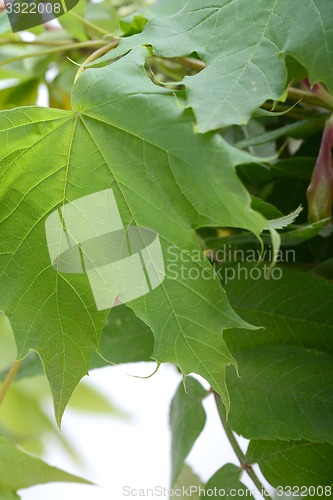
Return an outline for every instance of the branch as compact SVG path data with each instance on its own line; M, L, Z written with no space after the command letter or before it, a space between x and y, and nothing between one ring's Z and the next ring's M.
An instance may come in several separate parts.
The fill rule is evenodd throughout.
M319 96L311 92L297 88L293 87L289 87L288 92L288 98L297 101L302 101L302 103L308 104L312 106L317 106L326 109L332 110L333 108L332 101L328 102L323 99ZM171 61L177 62L183 65L196 70L199 71L203 70L206 66L204 62L198 59L193 58L189 57L176 57L174 58L170 58Z
M206 64L202 61L198 59L187 57L176 57L170 59L190 68L195 69L199 71L203 70L206 66Z
M75 82L78 78L84 71L86 69L85 66L90 63L94 61L114 48L116 48L119 44L119 40L114 40L114 41L102 47L90 55L80 66L75 76L74 81Z
M302 102L303 103L308 104L312 106L316 106L331 110L333 109L332 105L329 103L323 100L318 96L311 92L297 88L291 87L288 90L288 98L295 100L301 100Z
M28 58L41 56L43 55L47 55L70 50L77 49L95 47L103 47L109 44L109 42L98 40L88 40L90 41L74 43L67 45L63 45L44 50L37 52L30 52L26 54L23 54L0 61L0 67L10 63L14 62Z
M0 45L38 45L56 47L60 47L72 44L75 43L71 40L37 40L39 39L27 41L29 40L27 40L6 38L0 38Z
M241 449L236 439L234 434L225 421L225 417L223 404L221 399L219 395L214 391L214 396L216 404L222 425L229 441L241 465L241 470L244 470L249 476L263 497L269 500L273 500L252 468L250 464L248 464L246 458Z
M104 30L95 24L89 21L76 13L72 11L68 11L67 14L72 15L70 16L74 17L80 21L88 27L92 29L98 33L103 36L108 35L110 35L110 33Z
M24 360L19 360L15 362L14 362L6 377L0 390L0 405L1 405L7 393L9 388L15 377L23 361Z

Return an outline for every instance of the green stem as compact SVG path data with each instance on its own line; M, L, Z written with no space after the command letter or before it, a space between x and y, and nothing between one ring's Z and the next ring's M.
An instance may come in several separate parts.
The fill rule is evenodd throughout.
M292 87L288 88L288 98L297 101L301 100L302 102L311 106L317 106L326 109L332 110L333 108L331 102L328 102L308 91ZM183 65L199 71L203 70L206 66L204 62L198 59L187 57L177 57L170 59L177 62Z
M0 390L0 405L1 405L7 393L9 388L15 377L17 372L22 364L23 360L19 360L15 362L14 362L6 377Z
M241 465L241 470L244 470L248 474L252 481L255 485L260 493L265 499L269 500L273 500L271 496L267 491L256 474L252 468L250 464L247 463L246 457L240 447L236 439L234 434L225 421L225 416L223 403L219 395L214 391L214 396L216 404L222 425L229 441Z
M98 26L84 18L76 13L72 11L70 11L66 13L70 15L73 17L74 17L79 20L88 27L92 29L98 33L103 36L108 35L110 35L110 33L104 30Z
M301 120L310 116L312 116L317 113L313 110L308 109L301 107L295 106L297 107L290 108L292 107L281 103L279 103L275 106L273 111L280 112L286 112L286 116L291 117L297 120ZM267 102L262 105L261 104L261 108L269 111L272 111L272 104L271 102Z
M113 42L109 43L106 45L97 50L88 57L80 66L75 76L74 81L75 82L78 78L84 71L86 68L84 67L88 64L89 64L108 52L119 45L119 40L114 40Z
M15 40L8 38L0 38L0 45L36 45L60 47L72 44L74 42L71 40L63 40L59 41L51 40L34 40L26 41L19 39Z
M319 97L308 91L292 87L291 86L288 90L288 98L295 100L301 100L302 103L304 103L308 104L312 106L316 106L331 110L333 109L331 105L328 102L324 101Z
M204 62L198 59L193 58L189 57L176 57L170 59L172 60L190 68L195 69L199 71L203 70L206 66Z
M73 44L58 46L53 48L42 50L42 51L23 54L0 61L0 67L10 63L14 62L28 58L34 57L38 57L43 55L47 55L59 52L67 51L77 49L94 47L98 47L102 46L103 47L108 44L108 42L99 40L90 40L90 41L74 43Z

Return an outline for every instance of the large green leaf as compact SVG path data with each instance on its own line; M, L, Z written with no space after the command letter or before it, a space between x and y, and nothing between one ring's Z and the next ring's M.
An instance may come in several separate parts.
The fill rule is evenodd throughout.
M239 364L239 377L231 372L227 375L228 388L230 392L231 406L229 417L229 423L236 432L248 438L273 439L305 439L311 441L333 443L332 415L333 411L333 357L325 353L310 351L294 346L267 346L235 353Z
M84 274L65 274L57 272L52 267L45 237L45 221L52 212L77 199L112 187L124 227L134 224L152 229L158 233L164 258L166 277L162 284L150 293L127 304L151 328L155 337L154 359L159 362L173 362L185 373L195 372L205 377L229 406L225 382L225 366L234 362L222 338L222 331L228 328L248 326L233 312L211 266L199 250L194 231L197 227L211 225L242 227L258 234L267 226L267 220L250 208L250 197L235 174L234 164L250 161L248 155L229 146L221 137L212 135L200 136L193 134L192 114L175 105L174 93L155 85L144 76L144 62L150 50L139 48L107 68L85 71L73 88L73 112L28 107L2 112L0 116L1 162L1 188L0 305L11 321L18 345L18 357L23 358L31 348L39 353L52 388L58 423L74 387L88 370L91 354L99 348L99 339L108 311L98 311L87 278Z
M3 489L5 488L0 487L0 500L19 500L20 497L14 492L8 489Z
M29 455L21 451L4 438L0 436L0 498L5 500L18 497L15 496L15 492L20 489L26 488L37 484L41 484L51 482L72 482L89 483L80 477L74 476L54 467L48 465L39 459Z
M165 57L186 56L196 52L207 65L198 75L184 78L188 96L186 104L194 109L199 131L204 132L232 124L245 124L255 109L268 99L278 99L284 92L287 83L286 54L290 55L308 70L311 82L323 81L333 93L333 66L332 61L333 33L331 29L333 22L333 2L324 0L252 0L250 9L248 0L217 0L213 3L209 0L180 0L178 12L170 16L166 15L151 19L142 33L124 39L115 54L123 53L138 44L151 44L156 55ZM109 60L114 54L105 56L103 60Z
M172 401L170 411L170 427L172 435L171 455L172 457L172 470L171 485L175 483L184 465L184 461L191 450L193 445L203 429L206 421L206 416L205 411L202 405L202 401L207 394L207 392L198 381L191 377L187 377L186 382L186 393L183 383L180 384Z
M250 442L247 454L248 463L258 463L263 474L270 484L275 487L296 486L302 486L333 485L333 447L325 444L315 444L304 441L267 441L255 440Z
M90 364L89 370L110 365L143 361L151 361L151 357L154 347L154 337L149 327L133 313L131 309L124 304L116 308L114 308L107 318L102 333L100 341L100 353L93 353ZM9 367L16 355L16 350L15 341L7 318L2 314L0 317L0 336L2 347L0 362L0 367L4 370L0 372L0 380L4 380L8 372ZM43 373L43 368L39 356L34 352L30 352L28 356L24 359L22 366L16 376L16 380L27 377L32 377Z
M253 498L250 491L240 480L242 474L242 470L234 464L226 464L215 473L209 480L205 486L205 493L201 496L201 500L206 499L209 495L209 498L220 498L223 496L231 496L235 499L238 500L245 497L248 498Z

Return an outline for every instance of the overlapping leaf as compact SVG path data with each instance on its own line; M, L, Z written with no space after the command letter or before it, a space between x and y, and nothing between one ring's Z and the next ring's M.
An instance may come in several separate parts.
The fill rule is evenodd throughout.
M229 372L227 378L231 401L231 407L229 419L230 424L236 432L248 438L277 439L305 439L316 442L327 442L333 445L333 431L331 423L331 417L333 410L333 359L330 355L293 346L266 346L237 353L236 357L239 361L239 369L240 379Z
M275 487L297 486L310 487L315 487L319 485L333 485L333 478L332 474L333 466L333 447L325 444L316 444L306 441L270 441L252 440L249 446L247 454L248 463L258 463L262 472L271 485ZM330 498L332 489L327 495Z
M143 321L136 317L132 310L124 304L112 310L106 320L100 342L100 353L94 353L91 359L89 370L114 364L129 363L143 361L150 361L154 346L154 339L151 330ZM4 370L0 372L0 380L4 380L8 372L9 367L16 355L15 342L11 331L7 332L8 328L8 319L0 316L0 336L3 349L1 354L4 359L2 364L0 359L0 366ZM16 380L21 378L32 377L43 373L43 368L37 353L31 352L25 360L16 376ZM8 343L8 354L5 348Z
M332 316L333 298L333 288L329 282L312 274L290 269L285 267L275 271L271 279L265 279L265 274L261 272L261 279L251 278L251 264L242 263L243 270L241 277L247 274L247 279L229 279L226 288L230 302L237 312L250 323L260 325L266 328L253 332L240 331L236 332L231 331L226 333L226 339L231 351L235 352L266 345L287 345L302 346L307 349L315 349L333 354L333 320ZM290 248L285 256L286 264L291 264L296 254ZM248 255L245 249L244 256Z
M331 27L333 23L333 3L326 0L252 0L250 9L248 0L217 0L213 3L209 0L181 0L177 14L152 17L141 34L124 39L115 55L126 51L138 44L151 44L156 55L167 57L186 56L196 52L206 64L206 68L198 74L184 79L187 90L187 105L193 108L196 118L199 130L203 132L232 124L245 124L255 109L268 99L278 99L284 92L287 82L287 72L285 58L287 54L296 59L308 72L311 82L322 81L333 93L333 66L332 62L333 34ZM113 56L107 55L103 60L108 60Z
M41 484L51 482L74 482L87 483L88 481L72 475L54 467L48 465L39 459L29 455L18 449L3 437L0 436L0 498L4 500L18 498L15 492L20 489L26 488L37 484Z
M28 107L0 113L1 145L1 197L0 306L11 320L18 346L18 357L24 357L31 348L39 352L54 395L58 422L75 385L87 371L91 355L99 346L99 337L108 311L98 312L86 276L57 273L51 266L45 236L45 220L50 213L66 203L112 186L125 228L131 224L152 228L159 234L165 260L166 278L161 286L145 296L128 303L134 312L149 325L155 336L154 359L161 362L169 361L177 364L184 373L195 372L205 377L229 405L225 384L225 366L233 362L222 338L223 329L245 326L228 304L226 297L210 265L200 253L192 256L191 252L199 250L193 229L205 225L220 225L246 228L257 234L268 225L265 219L250 208L250 197L236 176L234 169L235 164L248 161L248 155L234 149L218 136L196 136L192 130L192 115L176 106L173 93L156 86L144 76L144 62L149 52L146 48L139 48L124 58L103 69L87 70L78 80L73 90L73 112Z

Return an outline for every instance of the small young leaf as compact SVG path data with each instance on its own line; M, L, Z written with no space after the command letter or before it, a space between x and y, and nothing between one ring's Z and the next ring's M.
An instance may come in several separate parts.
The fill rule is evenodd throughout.
M207 392L197 380L191 377L187 377L185 381L187 393L185 391L183 383L180 384L171 404L170 413L170 426L172 434L171 457L172 455L172 469L171 486L176 482L184 464L185 459L191 450L196 440L202 431L206 421L206 415L202 403L203 398L207 395Z
M250 491L240 480L242 473L239 467L233 464L226 464L220 469L210 478L205 487L206 493L201 496L201 500L207 498L209 490L216 491L218 494L209 494L209 498L221 498L221 494L218 493L223 491L223 496L232 496L233 499L239 500L245 498L253 498L253 497Z
M185 463L176 482L173 486L174 494L170 495L170 500L178 500L176 499L184 500L189 497L193 500L200 500L200 491L203 487L203 484L199 477L193 471L190 466ZM182 495L178 494L183 492L185 493Z
M281 229L286 227L293 223L294 221L302 211L302 207L298 207L296 210L289 214L288 215L277 218L278 219L269 220L269 227L273 229Z

